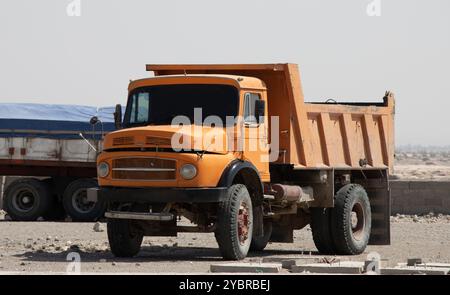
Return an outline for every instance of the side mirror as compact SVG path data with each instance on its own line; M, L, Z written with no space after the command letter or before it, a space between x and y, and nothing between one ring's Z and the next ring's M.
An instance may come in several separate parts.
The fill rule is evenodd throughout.
M115 128L117 129L117 130L122 128L122 108L121 104L117 104L115 108L114 117Z
M255 103L255 115L257 123L264 123L265 111L265 101L263 100L256 100Z

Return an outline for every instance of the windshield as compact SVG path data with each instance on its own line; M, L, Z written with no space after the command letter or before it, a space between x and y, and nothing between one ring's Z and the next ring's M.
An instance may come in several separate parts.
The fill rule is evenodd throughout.
M225 125L227 116L237 117L239 102L238 92L235 87L230 85L208 84L178 84L174 85L161 85L138 88L134 90L130 93L124 120L124 126L128 127L148 125L170 125L174 117L179 116L187 116L194 125L194 108L201 108L202 112L202 121L209 116L218 116Z

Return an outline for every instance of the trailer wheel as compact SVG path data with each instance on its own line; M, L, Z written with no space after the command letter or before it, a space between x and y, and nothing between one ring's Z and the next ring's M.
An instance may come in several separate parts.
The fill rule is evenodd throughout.
M107 226L107 230L108 238L111 250L114 256L119 257L132 257L136 255L140 250L141 245L143 240L143 233L135 227L134 228L132 220L120 219L108 219Z
M272 222L269 220L265 220L263 226L263 236L257 237L253 236L250 247L250 251L262 251L267 245L270 239L272 233L273 225L272 227Z
M215 234L219 249L224 259L233 260L240 260L245 258L249 250L253 233L253 213L252 202L247 188L242 184L234 184L228 190L227 195L227 199L219 204L217 216L217 228Z
M310 224L314 243L319 252L323 254L334 254L335 250L333 238L331 232L331 208L311 208L311 222Z
M22 221L33 221L40 217L46 216L51 206L52 200L52 195L48 186L44 183L36 179L30 178L21 178L11 183L7 188L5 192L4 207L8 214L13 220Z
M354 255L362 253L365 249L369 241L371 229L371 211L369 199L365 190L361 185L355 184L348 184L341 188L337 193L335 197L335 206L332 211L333 229L332 234L334 239L334 243L338 254L347 255Z
M99 185L95 179L87 178L85 179L79 179L72 182L68 185L64 192L62 201L65 209L68 215L75 221L94 221L103 216L106 207L103 202L91 202L87 201L87 189L96 187Z
M46 179L39 180L44 183L48 188L52 196L49 209L48 210L44 217L46 219L44 220L53 221L57 221L64 220L66 216L66 212L64 208L61 200L59 197L55 187L55 179L51 178L46 178Z

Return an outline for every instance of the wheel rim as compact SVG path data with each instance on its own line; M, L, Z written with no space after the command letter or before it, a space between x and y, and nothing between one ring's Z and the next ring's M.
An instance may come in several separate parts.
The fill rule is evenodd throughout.
M35 204L36 199L34 194L31 190L27 189L21 189L16 192L13 197L13 206L15 210L22 212L28 212L32 210Z
M249 208L247 203L243 202L240 205L238 219L238 234L239 242L241 245L245 245L249 238L249 229L250 225L249 216Z
M87 191L84 187L83 189L80 189L76 190L72 196L72 207L77 211L80 213L87 213L91 211L94 207L95 206L95 202L89 202L87 199Z
M362 239L364 235L365 225L365 213L363 207L361 203L357 202L353 206L351 214L351 226L353 238L356 240L360 240Z

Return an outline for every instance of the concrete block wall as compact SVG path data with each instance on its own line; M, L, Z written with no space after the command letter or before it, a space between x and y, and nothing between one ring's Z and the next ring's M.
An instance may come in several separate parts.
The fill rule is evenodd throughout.
M406 181L394 180L390 182L391 194L391 214L426 214L432 212L446 214L450 214L450 181Z

